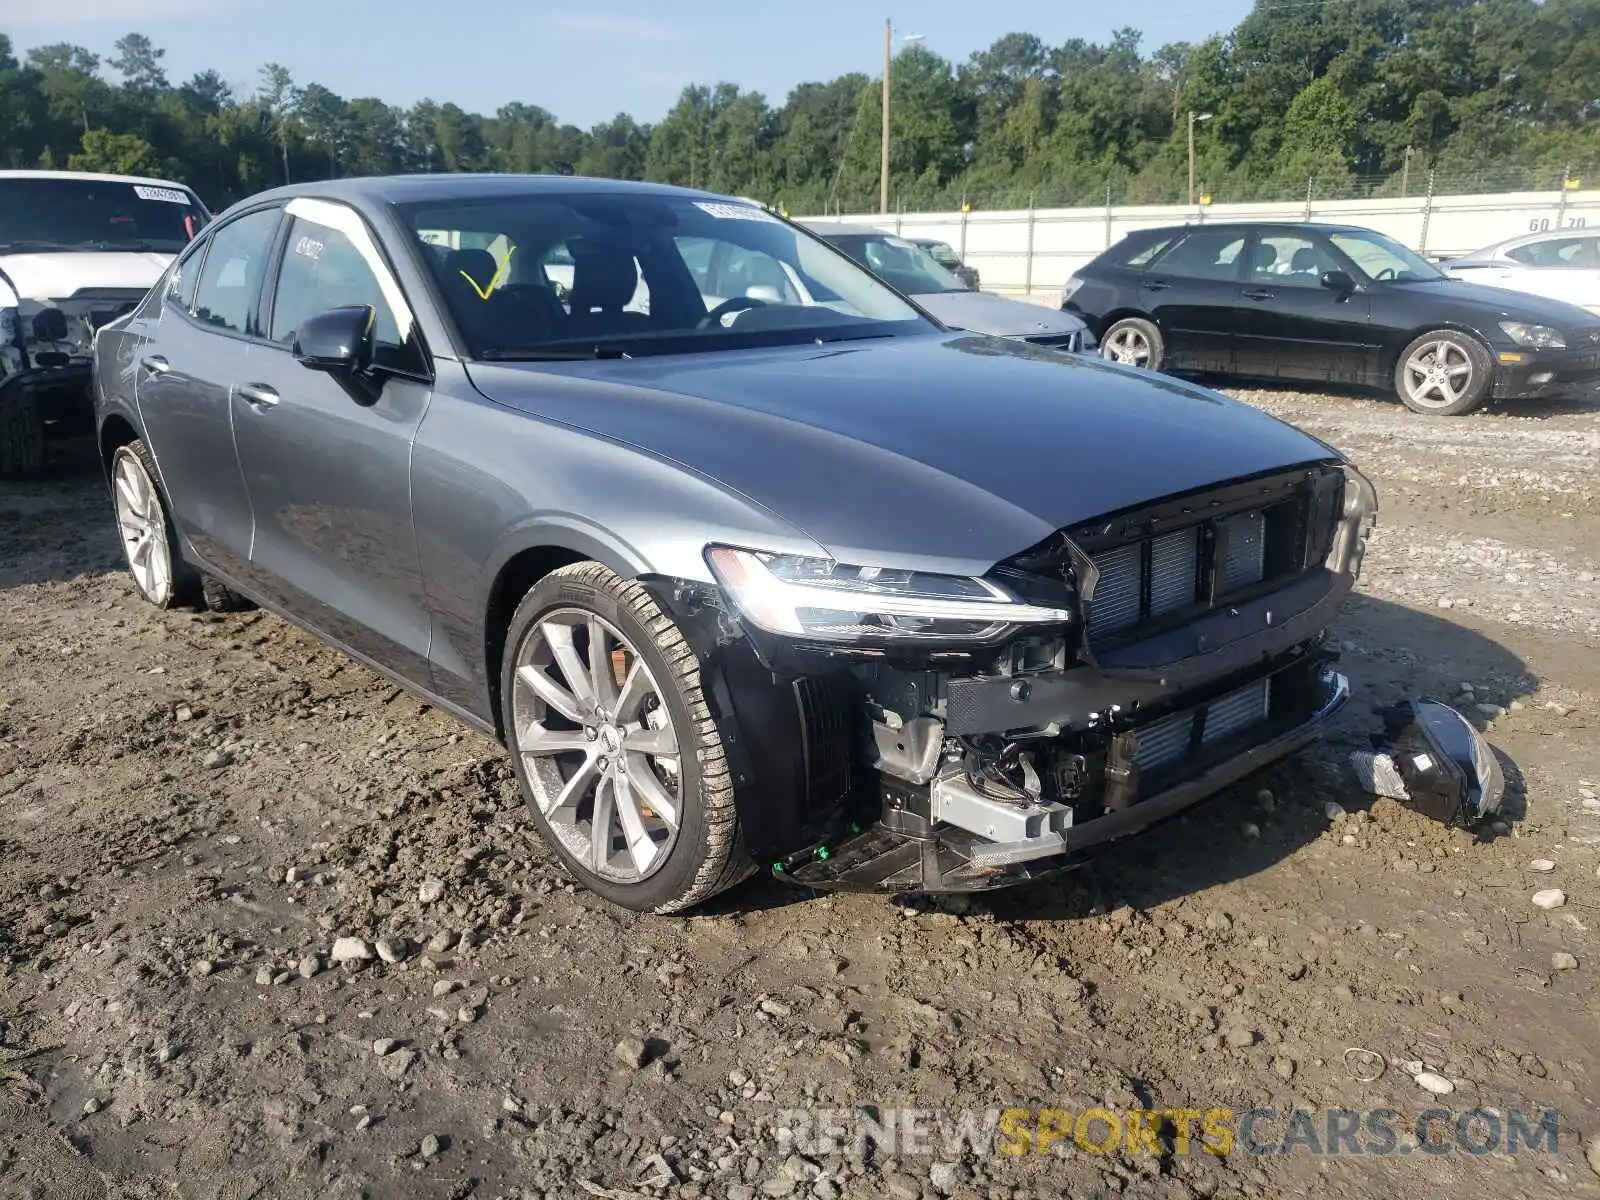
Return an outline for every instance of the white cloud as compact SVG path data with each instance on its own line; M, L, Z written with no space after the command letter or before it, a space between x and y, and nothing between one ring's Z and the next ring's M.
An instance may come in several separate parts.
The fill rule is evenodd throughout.
M96 26L116 23L124 26L144 22L214 13L220 7L232 7L226 4L220 5L214 0L73 0L61 3L41 3L36 0L0 0L0 26L23 27L50 26Z
M566 12L549 15L546 22L559 32L579 37L627 42L663 42L676 40L676 32L663 23L647 18L615 14L584 12Z

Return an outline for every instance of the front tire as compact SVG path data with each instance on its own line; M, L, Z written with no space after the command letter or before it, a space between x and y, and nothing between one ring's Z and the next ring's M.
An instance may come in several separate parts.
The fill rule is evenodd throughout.
M1450 330L1437 330L1422 334L1401 352L1395 369L1394 386L1401 401L1414 411L1427 415L1452 416L1464 415L1480 408L1487 398L1493 381L1493 366L1488 352L1474 337Z
M11 395L0 397L0 480L17 480L30 478L40 473L45 466L46 452L44 423L35 397L14 391Z
M1136 366L1153 371L1159 371L1164 357L1164 340L1158 327L1152 322L1143 318L1127 317L1113 322L1106 330L1100 345L1101 356L1106 359L1124 365Z
M747 877L754 867L743 847L725 748L703 697L698 658L678 627L643 586L622 578L598 562L582 562L559 569L538 583L520 603L509 626L500 682L507 746L526 801L543 836L571 873L589 889L624 908L665 914L690 908Z
M180 544L158 481L159 475L147 446L138 439L118 448L111 457L110 473L117 526L127 564L140 597L158 608L167 609L194 604L200 593L200 577L175 549Z

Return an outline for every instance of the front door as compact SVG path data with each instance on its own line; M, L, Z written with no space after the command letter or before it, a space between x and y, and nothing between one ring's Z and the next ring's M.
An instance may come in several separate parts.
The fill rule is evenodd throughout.
M366 226L352 208L326 201L301 199L290 201L281 264L262 308L267 340L252 346L233 403L234 434L256 521L249 567L252 585L282 609L348 648L414 682L428 684L429 626L410 505L410 458L412 441L433 391L410 309ZM374 360L382 387L376 399L353 384L304 366L294 357L295 331L304 319L334 307L369 305L376 311Z
M1321 236L1306 231L1267 228L1252 236L1236 322L1236 368L1239 374L1267 378L1358 384L1369 382L1376 371L1380 345L1370 330L1370 292L1323 287L1322 275L1335 270L1351 274L1349 263L1337 256Z
M148 336L135 364L137 400L145 432L165 488L174 524L203 564L239 581L246 574L253 524L248 495L239 473L230 423L230 396L250 347L250 320L282 210L272 207L246 213L215 229L171 274L158 316L144 329Z

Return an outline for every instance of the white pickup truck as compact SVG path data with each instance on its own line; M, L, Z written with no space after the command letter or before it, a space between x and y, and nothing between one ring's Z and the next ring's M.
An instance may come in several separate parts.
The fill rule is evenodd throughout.
M44 467L46 438L92 429L90 351L96 330L137 304L173 259L211 217L190 188L165 180L72 172L0 171L0 479L28 476Z

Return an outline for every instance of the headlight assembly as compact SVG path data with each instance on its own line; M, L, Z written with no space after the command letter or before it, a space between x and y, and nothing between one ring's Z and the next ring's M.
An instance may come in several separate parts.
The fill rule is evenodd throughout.
M1554 327L1514 321L1499 322L1500 329L1518 346L1536 349L1566 349L1566 342L1562 333Z
M1057 624L1074 619L1071 611L1023 603L989 580L836 563L830 560L714 546L706 550L706 559L724 591L743 617L765 632L843 643L894 641L984 642L1020 625Z

